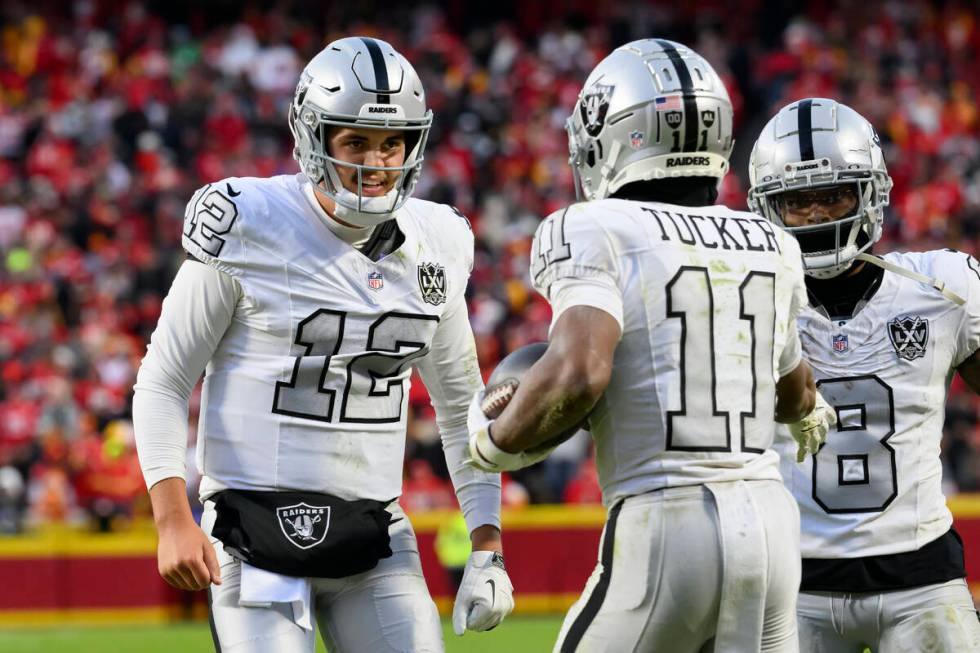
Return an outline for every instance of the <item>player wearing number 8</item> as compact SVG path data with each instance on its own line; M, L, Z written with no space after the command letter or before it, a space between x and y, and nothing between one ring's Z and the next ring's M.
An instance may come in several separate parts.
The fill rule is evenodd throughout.
M288 113L301 173L268 178L232 178L200 188L187 206L182 241L189 257L177 273L139 373L133 407L139 453L160 534L159 567L166 581L182 589L209 589L215 650L314 653L314 621L331 651L443 651L441 624L423 580L414 532L395 500L401 492L409 382L416 366L432 398L449 469L473 544L454 612L457 632L492 629L514 607L500 553L500 478L465 465L467 404L482 384L464 294L473 260L473 237L467 221L451 207L411 198L432 118L420 80L409 62L384 41L354 37L332 42L304 68ZM183 480L188 397L206 365L196 452L205 509L200 530L190 516Z
M946 390L954 372L958 370L971 388L980 392L980 267L971 256L950 250L875 256L870 253L880 236L891 183L875 129L857 112L833 100L812 97L786 106L764 127L750 158L750 205L797 237L802 250L811 305L803 310L797 320L803 351L812 366L820 391L840 417L818 454L800 464L787 437L776 442L782 454L782 473L801 510L802 581L798 612L801 650L815 653L860 653L868 645L874 651L941 651L949 653L980 650L980 627L966 583L962 542L955 530L942 493L940 451Z
M733 113L723 82L704 58L678 43L650 38L616 49L589 75L567 127L573 166L584 201L552 215L539 226L532 251L531 272L535 286L553 305L553 322L547 351L523 377L509 405L490 423L471 412L470 457L490 469L525 457L511 455L552 439L589 414L604 504L610 509L596 570L563 625L555 651L795 651L797 642L794 613L799 574L797 509L780 479L773 443L776 418L790 423L808 415L815 403L815 388L807 364L802 362L794 318L806 302L799 247L793 238L761 217L715 205L718 182L728 168ZM824 423L814 419L812 431L817 440Z

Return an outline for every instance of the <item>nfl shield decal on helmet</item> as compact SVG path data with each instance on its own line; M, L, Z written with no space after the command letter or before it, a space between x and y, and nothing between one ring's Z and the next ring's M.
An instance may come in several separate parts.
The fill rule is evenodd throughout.
M444 267L434 263L423 263L418 266L418 280L423 300L427 303L434 305L445 303L447 296L447 285Z
M833 351L841 353L848 351L848 336L845 334L838 334L833 335L832 339Z
M630 143L632 149L639 149L643 146L644 142L644 133L639 130L634 130L629 133Z
M290 542L301 549L310 549L323 541L327 533L330 517L330 506L313 506L302 502L289 506L277 508L276 512L280 527L283 533Z
M614 90L614 86L595 83L583 93L580 103L581 117L587 133L593 137L599 134L604 126L611 96Z
M918 316L907 316L895 317L888 324L888 335L899 357L910 361L925 355L928 338L928 321Z
M382 289L384 283L383 276L380 272L371 272L368 276L368 287L375 291Z

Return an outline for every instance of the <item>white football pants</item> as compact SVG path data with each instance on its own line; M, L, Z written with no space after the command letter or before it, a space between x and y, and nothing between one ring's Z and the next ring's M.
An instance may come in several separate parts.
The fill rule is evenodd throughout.
M796 652L798 645L795 611L801 572L798 509L791 495L779 481L739 481L665 489L627 498L612 508L600 543L600 560L582 595L568 613L554 649L555 653L607 653Z
M312 579L312 610L322 637L330 653L440 653L444 651L440 619L423 578L415 535L406 517L390 527L393 556L382 560L373 570L341 579ZM221 569L222 585L212 585L209 593L211 629L217 653L315 653L315 633L295 624L291 605L277 603L267 608L239 606L240 562L224 551L221 542L212 537ZM201 526L209 535L216 516L211 503L207 501ZM391 510L397 518L405 515L394 505Z
M966 582L962 578L943 583L902 590L870 593L801 592L798 601L798 618L801 650L805 653L861 653L867 645L875 653L967 653L980 651L980 623Z

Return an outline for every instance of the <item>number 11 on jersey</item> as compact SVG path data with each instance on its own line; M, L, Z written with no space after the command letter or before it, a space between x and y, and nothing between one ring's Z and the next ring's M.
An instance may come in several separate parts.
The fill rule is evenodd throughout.
M666 316L680 321L680 409L667 411L666 450L701 452L739 452L762 453L770 441L771 428L759 420L772 422L775 411L774 384L759 382L773 377L773 350L775 319L775 274L768 272L751 271L747 274L738 288L740 309L738 314L717 316L725 329L730 328L740 320L748 323L751 349L750 377L732 387L721 389L728 394L745 390L745 398L740 397L736 405L744 405L749 409L741 411L733 439L730 414L718 407L715 294L707 267L683 266L666 286Z

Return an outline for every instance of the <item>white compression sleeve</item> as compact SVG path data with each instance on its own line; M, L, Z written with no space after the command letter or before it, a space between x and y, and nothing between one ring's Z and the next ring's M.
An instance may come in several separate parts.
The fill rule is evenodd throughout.
M435 334L430 351L418 364L418 369L432 401L451 478L469 531L486 524L500 527L500 501L501 487L499 474L482 472L464 462L468 456L467 410L473 394L483 386L476 354L474 338L468 319L465 299L460 293L444 314Z
M147 488L166 478L175 477L185 478L185 460L188 423L188 398L231 321L241 293L239 284L230 276L199 262L188 260L181 266L164 301L160 318L138 372L133 403L133 420L138 453Z

